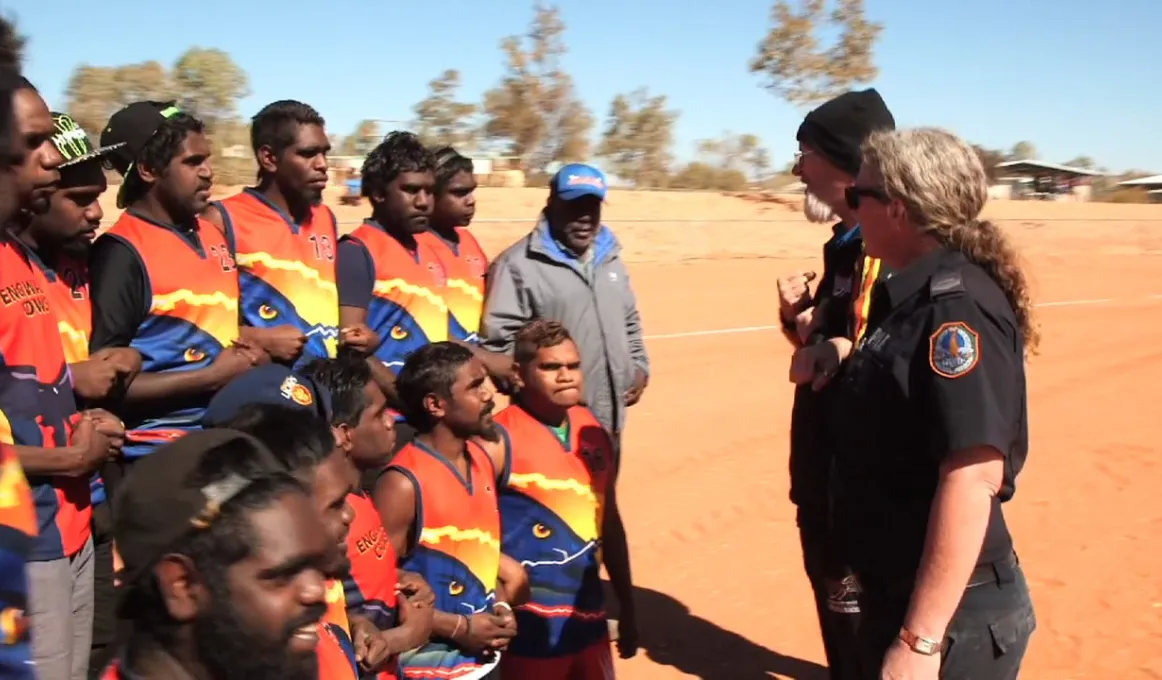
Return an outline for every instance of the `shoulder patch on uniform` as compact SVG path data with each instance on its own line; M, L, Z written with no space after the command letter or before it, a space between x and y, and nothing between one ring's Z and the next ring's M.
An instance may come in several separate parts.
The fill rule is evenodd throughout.
M930 295L934 297L940 295L960 291L964 291L964 285L962 277L959 272L944 272L935 276L930 280L929 289Z
M930 366L936 374L949 379L962 377L972 371L979 362L979 334L964 322L951 322L942 324L930 337Z

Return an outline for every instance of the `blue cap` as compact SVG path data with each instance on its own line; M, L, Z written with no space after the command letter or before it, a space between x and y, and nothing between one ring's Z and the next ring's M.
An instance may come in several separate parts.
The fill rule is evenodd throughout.
M605 174L597 168L586 164L573 163L564 166L552 177L551 186L557 196L566 201L570 201L586 196L595 196L601 200L605 199L608 185Z
M254 368L235 378L214 395L201 417L203 427L211 428L224 425L234 418L243 407L252 404L258 404L279 406L314 414L322 418L329 424L331 420L331 397L329 391L321 387L313 380L295 372L283 365L273 363Z

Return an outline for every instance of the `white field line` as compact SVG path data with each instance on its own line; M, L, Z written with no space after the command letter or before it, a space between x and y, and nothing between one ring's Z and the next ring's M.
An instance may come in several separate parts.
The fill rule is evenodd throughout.
M743 327L693 331L647 335L643 336L647 340L658 340L746 333L772 331L777 331L782 328L777 325L762 325ZM1033 307L1044 308L1051 308L1098 305L1119 302L1130 302L1141 300L1162 301L1162 294L1155 294L1140 298L1125 299L1105 298L1084 299L1035 303Z

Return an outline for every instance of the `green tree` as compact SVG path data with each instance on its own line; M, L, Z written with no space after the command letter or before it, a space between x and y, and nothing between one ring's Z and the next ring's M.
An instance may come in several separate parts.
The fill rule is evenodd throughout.
M667 185L672 157L670 151L673 141L673 129L678 113L667 108L667 98L663 95L651 96L645 87L626 95L619 94L612 100L598 154L608 160L611 168L618 177L630 180L639 188L659 188Z
M469 149L475 146L477 131L472 119L477 110L476 105L457 101L456 94L460 86L460 76L459 71L448 69L429 83L429 96L412 107L417 119L415 125L417 135L429 146L450 145L459 149Z
M1021 141L1013 145L1008 155L1008 160L1038 160L1038 152L1034 145L1028 141Z
M868 21L865 15L864 0L836 0L829 12L827 0L801 0L798 11L786 0L778 0L772 6L770 16L772 25L749 64L750 72L763 75L766 88L793 105L806 106L822 102L856 86L873 80L879 74L873 58L875 45L882 32L883 24ZM821 47L819 34L838 36L830 47Z
M697 160L706 165L715 168L721 173L729 173L733 176L741 175L744 179L744 185L747 178L755 182L761 182L769 175L770 165L770 155L758 136L751 134L735 134L727 131L720 138L699 140L696 145Z
M552 161L579 160L588 155L588 136L593 124L593 117L577 96L572 79L561 67L561 57L568 51L563 40L565 25L558 9L538 2L534 7L534 17L526 36L511 36L501 40L501 50L505 56L506 72L497 86L485 93L482 109L484 116L483 134L491 140L504 141L507 154L519 158L522 169L528 172L542 172Z
M173 68L171 78L174 95L182 109L201 119L212 132L223 122L236 118L239 101L250 94L247 75L226 52L215 48L192 47L180 56Z
M1064 165L1071 167L1093 170L1096 166L1095 160L1088 156L1083 155L1074 158L1064 163Z
M973 146L990 182L996 181L1000 173L1000 169L998 165L1006 160L1006 156L1003 152L993 149L989 149L979 145L973 145Z
M358 123L352 133L344 138L338 146L337 155L346 156L366 156L382 140L379 125L376 121L365 119Z
M112 67L93 66L85 64L79 65L73 72L66 87L66 109L81 127L93 135L99 135L111 115L129 103L142 100L165 100L170 97L172 90L166 69L155 60L141 63Z

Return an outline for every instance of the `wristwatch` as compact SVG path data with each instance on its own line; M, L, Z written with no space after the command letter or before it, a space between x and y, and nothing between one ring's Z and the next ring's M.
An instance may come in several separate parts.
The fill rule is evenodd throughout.
M931 656L939 654L942 651L943 645L942 641L935 640L917 635L913 633L903 626L898 635L898 639L914 652L926 656Z

